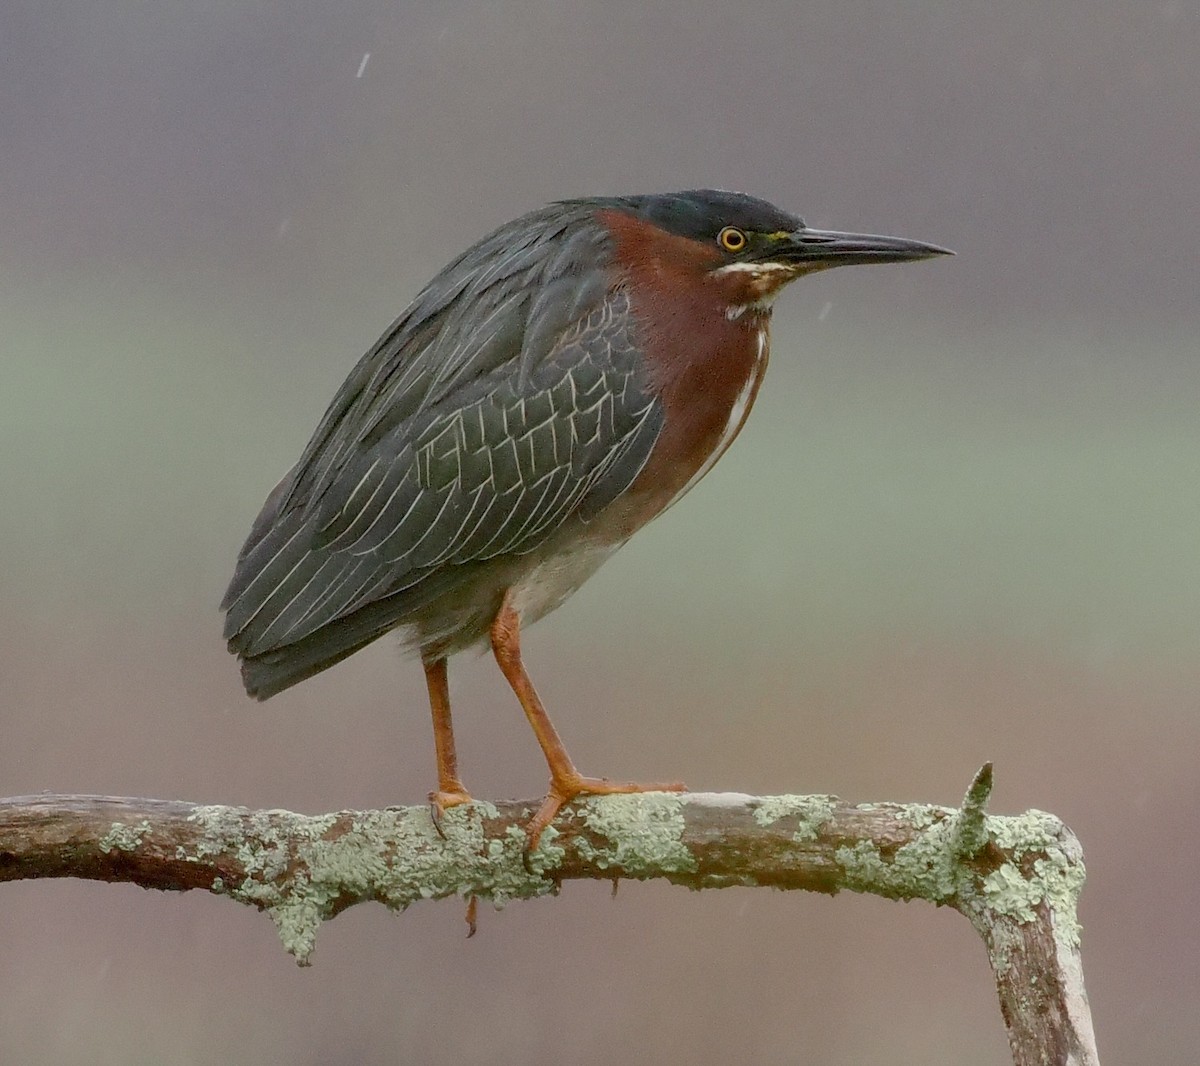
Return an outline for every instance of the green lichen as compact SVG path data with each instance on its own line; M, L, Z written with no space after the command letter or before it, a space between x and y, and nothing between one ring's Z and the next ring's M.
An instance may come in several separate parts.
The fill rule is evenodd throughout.
M1055 937L1064 948L1077 949L1080 941L1080 928L1077 917L1077 904L1086 876L1078 841L1056 816L1032 809L1019 817L988 818L988 828L993 840L1010 854L1010 861L983 879L981 890L982 903L991 911L1023 922L1035 920L1037 907L1044 904L1053 915ZM1026 860L1034 853L1036 857L1030 864ZM1026 865L1031 869L1029 876L1023 872Z
M1067 831L1061 820L1054 815L1034 808L1019 816L989 817L989 827L992 837L999 846L1006 849L1020 848L1024 851L1040 850L1059 844Z
M936 816L942 809L915 804L893 808L896 817L920 831L912 841L885 855L875 843L863 841L836 849L835 856L844 871L844 885L854 891L866 891L896 899L921 898L940 903L955 896L958 885L953 854L953 821Z
M817 839L821 828L834 814L837 798L829 795L781 795L766 797L755 802L754 817L758 826L767 827L787 817L797 817L797 824L792 839L798 843L813 841Z
M908 804L903 806L903 816L915 829L925 829L934 825L944 819L947 813L947 808L928 804Z
M978 855L987 844L986 809L993 785L993 768L990 762L984 764L977 773L964 797L961 808L955 815L956 850L959 860L968 860Z
M201 828L199 840L176 855L187 862L221 858L223 876L213 880L212 889L269 912L286 947L304 965L310 960L319 924L354 902L373 898L398 911L416 901L455 895L486 898L499 908L510 899L537 897L557 890L553 873L568 857L557 830L547 827L536 850L526 855L527 837L520 825L507 825L498 836L500 812L491 804L477 802L452 808L442 816L440 835L425 807L307 817L285 811L258 812L220 807L197 808L189 818ZM1035 810L1017 818L985 817L983 836L1004 850L1004 862L981 877L973 850L964 854L957 812L924 804L888 805L888 814L908 827L903 843L859 841L836 848L843 887L899 899L921 898L957 906L981 925L997 913L1019 922L1031 921L1044 903L1052 912L1056 937L1065 946L1078 946L1076 902L1085 877L1078 843L1057 818ZM644 877L693 874L698 866L685 841L685 798L670 792L587 797L574 808L586 829L568 844L578 857L619 876ZM753 802L755 822L764 827L794 817L796 828L784 823L796 843L815 841L838 810L834 796L778 796L759 800L743 796L738 802ZM150 827L114 824L102 842L104 849L136 847ZM238 877L228 877L229 856L236 857Z
M1034 909L1044 898L1044 888L1035 881L1026 880L1017 866L1010 862L1005 863L982 880L982 893L992 911L1023 921L1031 921L1036 917Z
M1022 922L1035 920L1038 906L1045 904L1053 914L1055 935L1064 946L1078 948L1077 900L1086 876L1078 843L1056 817L1036 810L1017 817L988 816L984 822L985 836L1005 851L1008 860L979 880L969 864L959 861L961 850L955 818L946 818L943 808L914 805L896 809L900 818L919 832L914 840L887 855L869 841L837 849L836 856L844 869L846 887L902 899L922 898L941 903L953 901L972 917L1001 915Z
M695 860L683 842L685 824L682 798L676 793L653 792L591 797L581 804L581 813L588 830L603 843L594 843L589 839L579 839L575 845L581 857L602 869L617 869L625 876L636 877L693 872L696 868Z
M442 819L443 840L425 807L308 817L284 811L253 812L227 808L198 808L190 817L205 830L193 857L235 854L245 876L239 883L215 882L212 888L269 912L285 946L302 964L309 962L319 924L352 902L375 898L394 910L403 910L413 902L456 894L488 898L498 906L513 898L528 898L553 891L554 883L542 875L562 860L563 852L549 829L526 867L523 855L527 837L513 827L502 840L485 840L485 821L499 817L494 805L478 802L447 809Z
M146 834L151 831L151 826L148 820L142 820L137 826L131 826L118 822L114 822L98 843L99 849L106 854L114 850L123 851L131 851L140 846Z

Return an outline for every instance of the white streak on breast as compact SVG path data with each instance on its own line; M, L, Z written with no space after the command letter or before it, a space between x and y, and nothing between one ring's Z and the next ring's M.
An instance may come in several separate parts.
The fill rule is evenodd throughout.
M686 483L675 495L663 510L669 509L703 478L727 449L740 430L749 412L750 406L766 367L768 351L768 338L766 325L756 328L757 353L753 367L730 410L729 417L718 444Z

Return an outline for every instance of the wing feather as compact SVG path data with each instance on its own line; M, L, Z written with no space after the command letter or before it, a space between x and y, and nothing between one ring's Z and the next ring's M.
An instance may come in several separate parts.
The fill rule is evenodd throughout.
M644 466L661 430L662 412L642 371L627 295L597 270L575 269L575 288L558 288L552 308L537 285L493 286L546 268L550 240L535 238L473 273L465 257L446 269L452 276L434 281L351 374L293 472L268 499L227 593L227 636L234 651L260 664L246 669L247 684L268 695L344 656L455 584L455 573L496 555L531 552L574 514L589 520L616 498ZM582 227L572 254L594 265L597 227Z

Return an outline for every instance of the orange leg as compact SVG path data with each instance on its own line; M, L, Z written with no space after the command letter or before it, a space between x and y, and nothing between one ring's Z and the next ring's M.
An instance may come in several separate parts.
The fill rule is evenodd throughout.
M584 777L576 769L548 715L522 663L520 648L520 616L506 600L491 626L491 642L496 661L520 702L546 759L551 777L549 790L540 808L527 826L528 848L534 849L542 832L553 820L563 805L581 794L604 794L658 791L683 791L685 786L681 784L614 782L606 779Z
M428 795L438 815L448 807L470 802L472 798L458 777L457 761L451 716L446 659L442 658L424 664L432 715L438 778L438 789Z
M442 657L432 662L425 662L424 666L431 707L438 777L438 789L428 795L435 828L444 838L440 817L446 808L473 801L458 777L456 752L451 717L446 658ZM469 927L468 938L475 936L477 905L476 896L469 896L466 918Z

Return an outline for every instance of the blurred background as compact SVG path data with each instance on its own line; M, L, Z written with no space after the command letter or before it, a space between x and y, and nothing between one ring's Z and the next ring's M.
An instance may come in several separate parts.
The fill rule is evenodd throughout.
M298 455L342 377L436 268L494 226L551 198L713 185L747 190L799 212L813 225L899 234L954 247L956 260L827 274L799 283L777 304L772 369L746 432L702 486L632 543L525 643L532 672L583 771L758 793L831 791L847 799L957 802L981 762L996 761L996 812L1043 808L1064 817L1085 844L1084 963L1102 1053L1109 1062L1193 1063L1200 1040L1196 759L1200 746L1200 358L1196 250L1200 245L1200 6L1193 0L1084 4L962 2L753 4L452 0L34 4L16 0L0 11L0 793L99 792L322 811L422 801L434 767L422 674L386 641L263 706L245 699L216 605L263 496ZM965 1063L1010 1061L984 953L965 920L925 905L739 890L692 894L660 884L568 884L560 898L488 910L468 944L460 903L425 904L399 917L358 906L322 930L313 969L298 970L263 917L215 898L47 880L0 887L0 1031L6 1063ZM513 698L488 659L465 656L451 664L464 779L480 797L535 797L545 769Z

